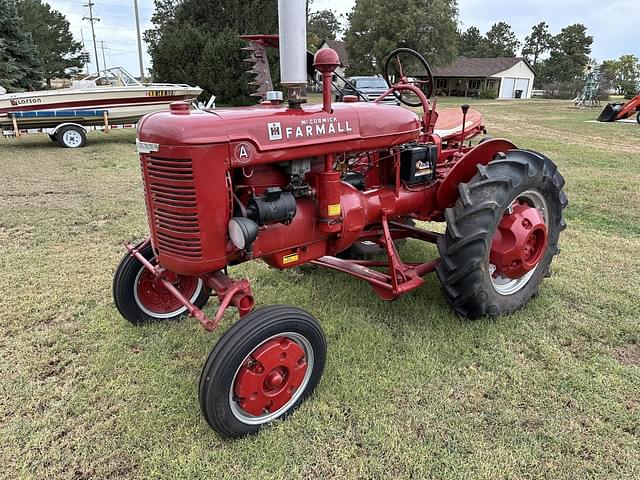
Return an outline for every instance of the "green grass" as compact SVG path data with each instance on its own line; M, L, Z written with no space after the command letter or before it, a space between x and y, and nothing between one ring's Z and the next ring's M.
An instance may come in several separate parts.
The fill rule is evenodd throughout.
M347 276L324 270L277 272L256 261L232 269L233 276L250 278L259 304L286 303L300 306L319 318L327 335L329 349L325 375L314 396L286 422L278 422L250 439L222 442L198 415L197 380L208 351L236 316L228 313L220 330L209 335L194 320L134 327L119 317L111 298L111 278L126 241L145 236L146 222L133 131L114 131L108 136L92 132L86 149L60 149L42 135L0 141L0 305L4 314L0 326L0 477L49 479L156 478L467 478L640 479L640 138L638 125L585 123L599 112L569 108L570 102L540 100L524 102L472 101L486 115L489 133L546 153L557 162L567 181L569 226L561 240L562 253L553 264L554 276L544 282L539 296L517 314L495 320L466 321L453 314L441 295L437 278L429 276L423 288L390 304L378 300L367 285ZM402 250L412 259L437 256L434 247L412 241Z

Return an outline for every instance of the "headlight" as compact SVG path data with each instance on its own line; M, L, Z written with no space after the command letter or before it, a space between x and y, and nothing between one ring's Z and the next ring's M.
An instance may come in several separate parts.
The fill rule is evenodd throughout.
M234 217L229 221L228 230L230 239L235 247L241 250L250 249L258 234L258 225L253 220L243 217Z

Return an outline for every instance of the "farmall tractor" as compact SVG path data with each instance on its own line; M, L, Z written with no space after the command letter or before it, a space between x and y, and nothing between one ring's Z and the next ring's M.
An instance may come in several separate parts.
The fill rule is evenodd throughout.
M485 132L482 115L466 107L437 111L429 99L434 82L427 62L418 54L404 48L391 54L386 62L387 93L369 103L347 95L342 103L332 103L331 77L340 60L334 50L324 48L316 53L313 66L323 77L323 105L307 105L302 94L307 78L304 2L279 0L281 83L289 88L286 102L274 91L259 106L210 110L191 110L186 103L174 103L169 111L147 115L138 126L138 141L150 231L149 239L131 246L114 273L113 294L120 313L131 323L174 319L190 313L209 331L215 330L228 306L237 307L241 319L229 328L212 349L201 374L198 393L204 419L224 438L252 434L273 420L286 417L312 393L323 374L327 345L320 325L309 313L293 306L279 305L256 308L249 280L229 277L232 266L258 258L279 270L311 263L365 280L382 300L390 301L419 289L428 273L436 271L445 297L457 313L469 318L494 317L517 310L536 294L558 250L559 233L566 227L561 214L568 202L563 191L564 180L554 163L541 153L520 149L508 140L485 137L477 143L470 140ZM396 242L409 238L437 244L440 257L420 263L402 261ZM348 253L356 244L375 244L384 254L366 258ZM381 103L387 95L395 95L405 104L422 106L422 117L405 108ZM420 221L446 222L445 234L420 229ZM219 303L215 318L209 318L201 309L212 295ZM264 37L265 42L277 42L277 37Z

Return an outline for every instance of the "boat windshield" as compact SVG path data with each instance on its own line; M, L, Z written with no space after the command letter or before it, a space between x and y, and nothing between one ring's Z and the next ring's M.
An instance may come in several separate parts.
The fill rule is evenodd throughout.
M138 86L142 84L137 80L131 74L121 67L108 68L110 69L103 70L96 74L90 75L84 78L82 82L87 81L94 82L96 86L112 86L116 87L131 86Z

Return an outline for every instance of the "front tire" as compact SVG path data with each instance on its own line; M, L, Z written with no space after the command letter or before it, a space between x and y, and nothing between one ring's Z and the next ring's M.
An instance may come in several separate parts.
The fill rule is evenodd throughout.
M137 325L146 322L179 319L188 313L186 308L161 284L147 270L140 261L127 253L123 258L116 269L113 282L113 295L116 306L123 317L131 323ZM198 308L202 308L206 303L210 295L210 291L200 278L173 274L171 280L178 290ZM151 243L143 248L136 247L145 258L153 264L156 262Z
M252 312L231 327L220 339L211 352L203 369L200 379L199 396L202 414L208 424L224 438L235 438L255 433L266 424L289 415L311 394L319 382L324 368L326 353L326 341L321 328L315 319L304 310L284 305L264 307Z
M567 227L561 213L567 205L567 198L562 189L565 182L554 163L543 155L528 150L510 150L505 158L492 161L487 166L479 165L477 174L467 183L461 183L459 187L460 196L454 207L446 209L447 232L438 240L438 247L442 260L436 269L445 297L457 313L470 318L486 316L494 317L512 312L522 307L537 291L542 280L550 274L550 265L553 258L559 251L558 242L561 231ZM518 256L505 254L504 244L519 247ZM533 230L523 231L522 225Z

